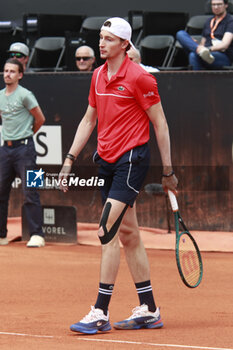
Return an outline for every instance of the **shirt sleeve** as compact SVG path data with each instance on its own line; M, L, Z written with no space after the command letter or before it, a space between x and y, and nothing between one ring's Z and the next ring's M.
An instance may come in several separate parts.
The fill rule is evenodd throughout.
M230 18L227 24L225 32L228 32L233 33L233 18Z
M158 90L156 78L152 75L148 73L144 73L146 74L141 74L138 78L135 85L135 97L140 106L145 110L146 110L151 107L151 106L160 102L160 98Z
M32 92L28 91L25 95L24 99L23 100L23 104L25 108L29 111L34 108L38 106L38 104L37 100Z

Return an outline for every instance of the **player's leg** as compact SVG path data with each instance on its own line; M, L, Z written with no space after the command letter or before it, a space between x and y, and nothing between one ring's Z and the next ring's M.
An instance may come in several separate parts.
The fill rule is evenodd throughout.
M119 237L122 243L129 268L134 282L135 283L141 282L141 281L150 279L150 275L149 264L145 248L140 236L139 228L137 219L136 210L136 202L133 207L128 209L123 219L119 232Z
M98 232L102 247L102 252L100 272L100 282L107 284L114 284L118 270L120 261L120 247L118 237L118 231L123 217L127 211L128 206L124 203L121 202L114 199L108 198L103 209Z
M130 230L132 233L132 241L135 236L137 243L137 248L132 251L132 255L136 253L142 254L143 261L141 265L142 269L146 258L144 247L140 243L138 227L136 220L136 214L135 217L127 213L133 213L135 209L128 209L129 205L132 207L139 192L147 172L149 164L149 152L148 145L146 144L126 152L115 164L113 170L114 175L108 193L108 197L105 204L100 223L99 235L102 245L102 255L100 277L100 284L99 293L96 306L103 309L106 314L108 306L107 298L104 293L109 294L109 288L113 288L113 284L115 281L119 266L120 252L119 243L116 234L120 226L122 219L124 220L125 216L130 215L130 219L128 221ZM143 276L145 271L149 268L147 264L141 276Z
M102 247L102 253L100 271L100 278L99 289L97 299L94 307L91 307L91 311L81 321L71 325L70 329L73 331L89 334L94 334L100 331L107 331L111 329L109 318L108 308L114 286L115 281L119 267L120 259L120 249L118 237L118 232L122 219L127 208L126 204L113 199L108 198L103 209L98 233Z
M101 166L99 174L106 184L101 190L102 198L105 204L103 210L98 233L102 246L102 253L100 273L100 277L99 292L95 306L87 316L79 322L71 326L71 330L94 334L104 326L104 330L110 329L108 310L108 308L119 266L120 256L120 248L118 238L118 231L123 217L127 211L128 205L132 206L138 194L143 182L149 166L149 152L148 145L146 144L129 151L124 154L116 163L110 164L104 161L99 156L98 162Z
M114 326L117 329L129 329L152 328L160 328L164 325L161 320L159 308L156 307L154 300L150 279L150 272L149 263L145 248L140 236L136 212L136 204L134 207L128 209L123 219L119 232L119 236L124 248L126 259L138 294L140 305L134 309L130 317L122 321L115 323Z

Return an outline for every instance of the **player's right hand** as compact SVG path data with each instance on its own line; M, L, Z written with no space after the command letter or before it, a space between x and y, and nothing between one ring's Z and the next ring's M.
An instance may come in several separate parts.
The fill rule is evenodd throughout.
M71 171L72 165L72 163L70 163L66 160L64 163L62 168L59 174L58 181L59 181L59 185L60 189L64 192L67 192L68 190L68 177Z
M172 176L168 177L162 177L162 185L165 191L169 190L168 189L174 192L176 189L178 184L178 180L176 176L175 175L174 173Z

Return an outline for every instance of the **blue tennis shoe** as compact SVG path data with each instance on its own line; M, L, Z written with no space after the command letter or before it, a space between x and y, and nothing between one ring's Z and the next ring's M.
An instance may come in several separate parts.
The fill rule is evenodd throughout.
M98 332L105 332L111 330L111 326L109 320L109 314L108 312L107 317L103 312L103 310L96 308L93 306L91 306L91 310L81 321L70 326L70 330L76 332L78 332L88 334L95 334Z
M163 323L161 319L160 312L159 308L157 308L155 312L150 312L147 305L143 304L144 305L138 306L132 310L132 315L128 318L122 321L114 323L114 328L119 329L134 329L149 328L147 329L159 328L163 327Z

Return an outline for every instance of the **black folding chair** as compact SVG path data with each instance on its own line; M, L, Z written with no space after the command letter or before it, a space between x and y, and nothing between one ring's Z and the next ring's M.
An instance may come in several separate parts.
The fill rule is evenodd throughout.
M149 35L142 39L140 43L140 50L143 64L153 66L159 67L159 69L164 69L162 68L168 67L167 66L174 42L174 37L170 35Z
M42 37L37 40L36 41L34 46L31 52L28 63L28 68L37 71L56 71L63 70L61 63L64 55L65 49L65 37Z

